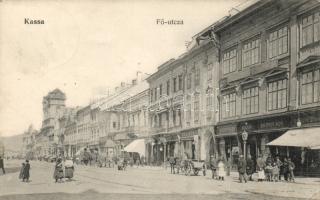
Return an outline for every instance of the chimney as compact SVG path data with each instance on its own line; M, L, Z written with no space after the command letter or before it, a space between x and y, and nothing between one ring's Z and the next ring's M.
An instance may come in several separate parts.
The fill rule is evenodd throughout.
M132 81L132 85L137 85L137 79L133 79Z
M137 83L141 82L142 80L142 72L141 71L137 71L136 75L136 79Z
M120 87L115 87L115 92L118 92L119 88Z
M126 82L121 82L121 88L124 88L126 84L124 83Z

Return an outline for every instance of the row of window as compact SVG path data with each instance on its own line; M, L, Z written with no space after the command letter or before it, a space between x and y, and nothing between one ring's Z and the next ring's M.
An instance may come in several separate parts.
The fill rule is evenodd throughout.
M163 83L162 85L161 83L159 86L152 89L150 89L150 94L151 102L153 102L157 100L163 96L164 95L165 95L169 96L170 94L171 88L170 84L170 80L169 79L166 83L166 88L165 86L166 91L164 91ZM178 91L183 90L184 81L183 80L183 76L181 75L178 76L173 78L172 81L173 85L172 89L174 93Z
M300 26L300 48L313 43L320 41L320 12L316 12L312 14L303 18L302 18ZM267 42L268 56L270 60L278 56L288 53L289 45L289 30L287 26L284 26L275 30L274 30L268 34ZM260 63L261 57L261 40L260 36L247 41L242 44L242 50L241 48L242 56L242 62L241 66L245 67ZM237 59L237 54L241 54L239 53L237 45L225 51L222 55L222 68L223 74L227 74L233 72L235 72L240 64Z
M320 69L315 69L308 72L302 73L301 82L301 90L300 94L301 100L301 104L303 105L320 102ZM288 89L287 91L288 84L287 79L282 79L284 80L280 80L268 83L267 100L267 107L269 111L286 108L287 107ZM242 113L246 115L247 114L253 114L259 112L259 87L253 87L248 89L243 90L242 97ZM221 107L222 111L221 114L223 119L224 118L232 117L236 116L236 93L232 93L223 96Z

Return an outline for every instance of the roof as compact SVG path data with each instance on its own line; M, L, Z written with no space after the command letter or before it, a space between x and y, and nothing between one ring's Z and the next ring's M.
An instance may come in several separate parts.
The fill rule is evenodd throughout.
M149 89L149 85L147 81L145 80L144 80L132 86L126 90L125 90L117 95L112 96L112 98L108 98L103 102L101 102L101 104L99 106L101 110L105 110L112 107L120 104L124 101L147 90Z
M47 96L43 97L45 98L48 99L60 99L65 100L66 98L65 94L59 89L57 88L53 90L54 91L49 92Z
M272 1L273 0L247 0L247 1L229 10L229 15L223 18L215 24L215 28L214 29L216 32L221 30L222 29L238 20L255 11L259 8L268 3Z

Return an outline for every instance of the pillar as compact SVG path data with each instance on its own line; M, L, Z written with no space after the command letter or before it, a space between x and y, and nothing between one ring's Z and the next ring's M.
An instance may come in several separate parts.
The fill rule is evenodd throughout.
M167 159L167 143L163 143L163 149L164 159L163 157L164 161L163 159L164 163L165 163Z
M219 145L219 147L221 155L219 156L224 156L222 157L226 158L225 145L225 139L224 138L220 138Z
M267 135L263 135L261 139L261 153L264 158L266 158L270 152L270 150L268 146L265 145L269 142Z

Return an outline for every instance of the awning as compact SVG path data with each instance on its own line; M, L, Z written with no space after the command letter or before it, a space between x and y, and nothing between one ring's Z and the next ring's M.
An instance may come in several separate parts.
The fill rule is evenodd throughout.
M145 156L145 139L138 139L136 140L135 140L129 144L124 148L124 151L129 152L135 152L140 154L140 156Z
M320 127L316 127L318 128L309 128L297 129L289 130L285 133L276 139L266 145L277 146L285 146L300 147L304 147L313 149L317 149L320 148Z

